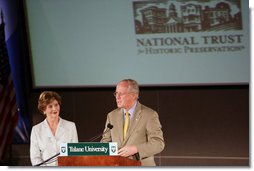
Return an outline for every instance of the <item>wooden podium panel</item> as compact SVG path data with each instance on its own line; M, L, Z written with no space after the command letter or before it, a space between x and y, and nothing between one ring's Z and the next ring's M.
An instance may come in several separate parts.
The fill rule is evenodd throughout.
M141 166L141 162L127 158L119 156L59 156L58 159L58 166Z

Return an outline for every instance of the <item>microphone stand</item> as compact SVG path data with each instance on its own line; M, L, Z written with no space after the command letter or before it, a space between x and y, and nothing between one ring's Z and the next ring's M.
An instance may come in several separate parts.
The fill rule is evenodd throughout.
M113 127L113 125L112 125L109 123L108 122L107 129L105 132L99 134L94 137L93 136L90 140L89 138L89 142L93 142L100 137L111 130Z
M58 156L59 154L60 156L60 152L58 153L44 161L38 164L34 165L35 166L39 166L45 163Z

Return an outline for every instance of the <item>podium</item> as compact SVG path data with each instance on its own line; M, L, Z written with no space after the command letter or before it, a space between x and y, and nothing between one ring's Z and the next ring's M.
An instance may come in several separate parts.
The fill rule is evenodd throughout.
M119 156L59 156L58 159L58 166L141 166L141 162L127 158Z

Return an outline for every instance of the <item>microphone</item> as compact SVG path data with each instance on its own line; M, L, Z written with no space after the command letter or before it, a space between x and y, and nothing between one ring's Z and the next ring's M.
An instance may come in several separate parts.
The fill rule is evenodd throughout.
M99 134L95 136L90 139L89 138L89 142L93 142L97 139L102 136L106 133L110 131L113 127L113 125L109 123L107 125L107 129L102 133Z

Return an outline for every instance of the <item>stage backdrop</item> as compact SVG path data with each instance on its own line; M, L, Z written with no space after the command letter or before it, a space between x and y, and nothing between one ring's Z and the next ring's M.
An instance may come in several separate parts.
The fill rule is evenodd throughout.
M62 87L111 86L123 78L132 78L136 80L142 85L146 86L155 85L192 85L249 83L250 68L249 39L249 15L248 0L208 0L204 1L196 0L189 1L183 0L145 1L113 0L95 0L91 1L77 0L25 0L31 55L31 60L33 75L33 82L35 87Z

